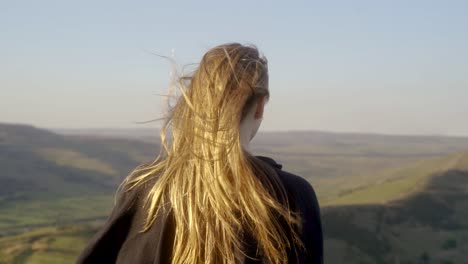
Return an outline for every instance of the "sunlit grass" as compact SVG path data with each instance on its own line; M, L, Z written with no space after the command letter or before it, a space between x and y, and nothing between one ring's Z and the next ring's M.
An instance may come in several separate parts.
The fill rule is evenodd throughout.
M78 221L82 219L105 218L113 207L113 195L107 195L84 196L76 197L69 197L53 199L53 198L46 200L42 199L27 201L22 201L8 204L0 207L0 234L11 233L15 233L22 230L27 230L32 227L39 225L58 225Z
M73 263L78 255L84 247L94 231L91 227L85 226L69 226L65 227L50 227L42 228L18 235L5 238L0 238L0 263L24 263L29 264L58 263L62 264L67 263Z
M42 148L37 151L41 157L58 165L70 167L78 169L93 171L108 175L114 176L117 175L117 172L111 165L99 160L88 157L82 153L70 149L54 148Z
M449 169L460 169L459 166L465 164L460 162L465 160L467 156L465 152L461 152L445 157L432 159L421 161L411 166L396 169L392 169L378 173L378 178L380 182L349 191L337 197L333 197L327 200L323 201L323 205L367 204L374 204L385 203L393 200L400 199L410 194L423 189L430 178L438 173L443 172Z

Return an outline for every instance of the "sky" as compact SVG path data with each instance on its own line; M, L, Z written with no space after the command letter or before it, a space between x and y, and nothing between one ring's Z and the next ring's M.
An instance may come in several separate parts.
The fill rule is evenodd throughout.
M209 48L227 42L237 42L256 45L269 61L270 100L266 106L261 131L314 130L342 132L367 132L389 134L427 134L468 136L468 1L209 1L9 1L0 0L0 122L30 124L45 128L130 128L159 125L160 123L139 124L160 117L164 114L162 97L169 85L171 64L154 54L174 56L179 66L197 62Z

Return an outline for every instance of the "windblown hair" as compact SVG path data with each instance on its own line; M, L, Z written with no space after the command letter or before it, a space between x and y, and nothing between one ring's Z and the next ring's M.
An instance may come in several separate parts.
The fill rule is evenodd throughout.
M240 263L245 256L245 246L244 235L247 231L256 240L260 254L266 263L287 263L287 248L295 250L302 245L297 232L301 227L301 219L298 213L291 210L287 200L286 192L275 170L263 161L243 149L240 140L240 123L260 97L264 96L269 99L267 59L259 54L256 46L249 46L236 43L229 43L212 48L203 57L196 70L188 76L179 76L173 84L180 89L182 94L175 105L169 109L160 133L162 147L159 154L154 161L136 168L123 184L130 190L153 177L158 177L151 187L146 200L147 218L142 232L148 230L166 204L170 204L170 209L175 221L175 235L172 256L172 263ZM171 142L166 137L169 127L172 133Z

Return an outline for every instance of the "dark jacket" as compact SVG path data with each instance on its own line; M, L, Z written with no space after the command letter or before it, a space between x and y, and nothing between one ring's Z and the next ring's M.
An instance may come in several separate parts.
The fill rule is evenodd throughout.
M76 263L114 263L157 264L170 263L171 247L173 242L174 222L173 218L168 214L157 217L150 229L146 232L140 233L142 226L146 219L146 213L141 206L151 182L143 185L143 190L126 192L120 195L114 208L106 223L83 250ZM283 170L281 165L271 158L263 156L255 156L271 165L277 172L286 189L292 209L299 209L302 214L303 222L303 228L300 236L306 250L300 252L298 257L299 263L318 264L323 264L323 240L319 205L313 187L303 178ZM247 256L255 256L256 248L256 242L250 241L247 250ZM294 252L288 252L289 263L296 263L296 258ZM246 263L257 263L250 259L246 259Z

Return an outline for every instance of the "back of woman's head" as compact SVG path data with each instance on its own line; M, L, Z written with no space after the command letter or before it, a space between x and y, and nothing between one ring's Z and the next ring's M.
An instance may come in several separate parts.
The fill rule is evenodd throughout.
M208 51L203 57L196 71L189 77L184 76L179 84L181 88L187 88L172 112L172 128L174 132L200 139L196 142L213 149L217 149L217 145L210 145L206 138L212 139L214 143L221 144L226 148L230 148L238 138L240 122L246 117L247 113L261 97L269 97L267 60L261 56L255 47L234 43L217 46ZM186 146L177 143L176 146ZM192 142L192 146L197 143ZM216 139L210 137L217 137Z
M165 205L169 204L171 213L175 220L175 236L172 254L172 263L239 263L244 256L245 251L243 237L244 232L249 232L257 242L260 251L267 263L285 263L287 259L287 247L294 248L291 238L300 245L295 229L300 225L300 218L289 210L286 194L275 170L243 149L240 138L240 125L247 114L260 98L265 97L269 98L267 60L260 55L256 47L231 43L212 48L204 55L195 71L189 76L180 76L175 84L180 89L181 95L174 106L169 111L161 131L161 151L156 159L151 163L136 169L126 183L131 189L153 177L158 177L147 196L147 221L142 231L149 229ZM170 143L166 136L170 127L171 133Z

